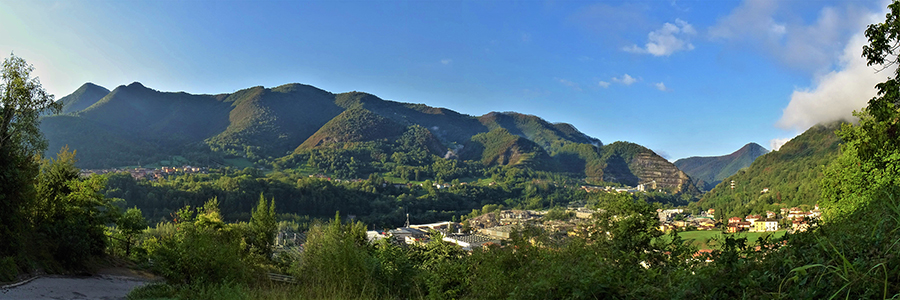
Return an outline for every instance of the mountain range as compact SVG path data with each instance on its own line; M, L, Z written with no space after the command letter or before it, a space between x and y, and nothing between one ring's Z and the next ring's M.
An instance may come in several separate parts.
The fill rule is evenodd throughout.
M385 100L364 92L331 93L305 84L288 84L272 88L252 87L227 94L205 95L157 91L136 82L117 87L111 91L88 82L71 94L60 99L64 108L61 114L43 117L41 128L49 142L48 156L65 145L77 151L78 167L98 168L152 164L178 155L198 164L223 163L222 158L243 157L255 162L265 162L303 150L372 141L396 141L410 130L427 132L419 135L422 146L435 155L481 162L485 165L524 165L540 170L569 173L600 182L612 182L635 186L640 183L656 181L659 186L678 191L697 192L691 179L674 165L645 147L630 142L616 142L608 145L579 131L572 124L548 122L536 116L512 112L493 112L480 116L465 115L449 109Z
M738 150L730 154L722 156L706 157L692 157L680 159L674 162L675 166L689 175L703 191L710 190L726 178L736 173L741 169L750 166L758 157L768 153L768 150L755 143L748 143Z

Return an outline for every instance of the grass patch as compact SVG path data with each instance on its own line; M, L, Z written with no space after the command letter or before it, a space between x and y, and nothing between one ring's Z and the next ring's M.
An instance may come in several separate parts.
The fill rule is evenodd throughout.
M692 231L680 232L678 233L681 238L692 243L700 249L720 249L720 242L725 240L722 232L717 230L711 230L709 231ZM767 236L770 238L777 238L782 236L787 232L784 230L780 230L775 232L742 232L734 234L735 237L742 237L747 238L748 242L755 243L759 238ZM668 238L664 236L660 238Z
M234 167L242 169L250 167L255 167L253 166L255 165L246 158L240 157L238 158L225 158L224 160L226 164Z

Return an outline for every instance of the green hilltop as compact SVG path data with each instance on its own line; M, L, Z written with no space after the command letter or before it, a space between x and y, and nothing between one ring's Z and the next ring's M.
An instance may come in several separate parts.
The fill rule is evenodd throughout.
M363 108L354 107L348 109L329 121L299 146L298 149L309 149L328 145L334 143L357 142L380 140L395 140L405 131L405 127L389 119L383 117Z

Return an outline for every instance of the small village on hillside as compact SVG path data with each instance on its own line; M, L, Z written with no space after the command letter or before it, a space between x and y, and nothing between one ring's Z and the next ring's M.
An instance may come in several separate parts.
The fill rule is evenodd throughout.
M172 167L148 168L141 167L133 168L120 168L98 169L82 169L79 174L82 177L86 177L95 174L99 175L113 173L128 173L136 180L146 179L151 181L169 177L170 176L188 174L206 174L209 172L209 168L205 167L197 167L186 165L179 167Z

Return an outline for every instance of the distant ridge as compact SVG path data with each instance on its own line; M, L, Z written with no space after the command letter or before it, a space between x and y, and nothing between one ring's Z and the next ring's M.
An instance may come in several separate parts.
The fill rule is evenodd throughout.
M350 148L363 143L377 142L386 160L395 152L420 149L432 155L476 161L488 166L514 166L581 176L592 182L611 182L634 186L638 184L656 182L658 186L675 192L692 191L690 178L671 163L644 147L633 143L619 142L608 145L579 131L572 124L548 122L537 116L511 112L493 112L477 117L459 113L450 109L386 100L364 92L331 93L309 85L294 83L271 88L256 86L226 94L200 95L157 91L136 82L110 90L88 83L63 99L69 110L69 114L44 117L41 127L49 142L47 154L51 155L66 145L78 152L78 167L98 168L141 165L177 157L194 163L225 164L227 159L243 159L264 165L279 158L321 148L337 147Z
M704 157L693 157L681 159L674 162L675 166L686 173L697 182L699 188L706 190L710 190L723 180L728 177L736 173L741 169L750 166L756 158L769 152L767 149L755 143L748 143L738 150L730 154L722 156Z

